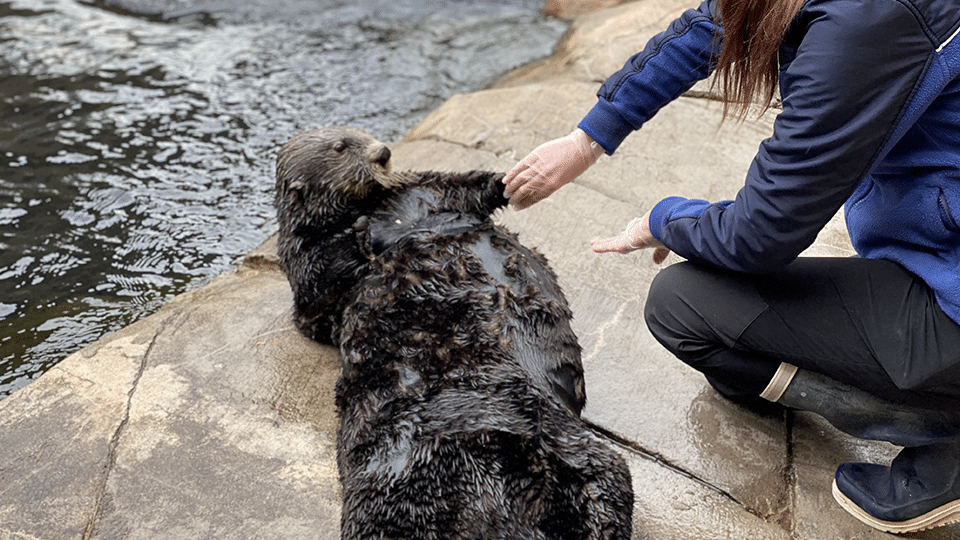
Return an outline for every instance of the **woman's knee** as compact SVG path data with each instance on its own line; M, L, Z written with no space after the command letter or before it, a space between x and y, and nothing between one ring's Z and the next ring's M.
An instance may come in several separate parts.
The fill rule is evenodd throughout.
M695 280L691 280L692 263L681 262L664 268L657 274L651 283L644 308L644 318L649 330L657 340L669 348L669 343L675 341L679 334L684 334L686 325L680 322L688 318L682 312L689 311L689 307L683 299L686 295L685 290Z
M695 348L717 344L732 348L740 335L768 306L758 293L750 276L687 262L682 262L662 269L651 284L644 310L644 317L649 330L659 342L672 351L676 351L676 347Z

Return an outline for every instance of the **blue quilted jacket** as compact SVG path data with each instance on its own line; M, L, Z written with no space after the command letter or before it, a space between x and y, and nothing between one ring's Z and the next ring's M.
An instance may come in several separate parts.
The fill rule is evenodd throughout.
M797 257L843 204L851 242L862 257L892 259L922 278L934 290L941 308L960 323L960 19L960 0L807 0L789 29L780 49L780 91L784 110L776 117L773 135L762 144L734 201L712 202L672 197L659 202L652 211L651 230L667 247L687 258L734 270L757 273L775 271ZM715 32L714 3L710 0L679 18L601 86L598 102L579 125L611 154L624 138L711 71Z

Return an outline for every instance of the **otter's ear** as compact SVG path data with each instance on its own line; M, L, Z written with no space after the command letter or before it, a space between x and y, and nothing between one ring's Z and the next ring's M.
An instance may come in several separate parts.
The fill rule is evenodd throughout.
M302 192L306 184L301 180L296 180L291 182L288 186L288 190L291 191Z
M301 201L305 200L303 195L305 187L305 183L300 180L294 180L287 185L283 195L284 199Z

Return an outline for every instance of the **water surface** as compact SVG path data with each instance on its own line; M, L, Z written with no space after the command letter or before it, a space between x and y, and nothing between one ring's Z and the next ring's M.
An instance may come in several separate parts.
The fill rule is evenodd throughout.
M0 1L0 189L0 398L18 389L71 352L158 309L174 295L199 286L228 269L275 231L272 192L275 151L298 130L340 123L364 128L385 142L396 142L412 125L453 94L485 87L506 71L549 54L566 25L537 15L541 3L524 0L391 1L271 0L168 2L133 0L82 2L71 0Z

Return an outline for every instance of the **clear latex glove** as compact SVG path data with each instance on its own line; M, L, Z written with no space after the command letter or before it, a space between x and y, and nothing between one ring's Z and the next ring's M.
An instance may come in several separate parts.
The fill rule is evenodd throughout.
M663 244L652 235L649 225L650 215L649 211L641 218L635 218L629 222L623 232L614 237L598 238L591 241L591 248L595 253L617 252L623 254L646 248L653 248L653 260L656 265L663 262L670 252Z
M583 173L604 153L604 149L584 132L578 128L567 136L544 143L536 148L508 172L502 181L505 185L505 195L510 198L512 207L524 209L542 200Z

